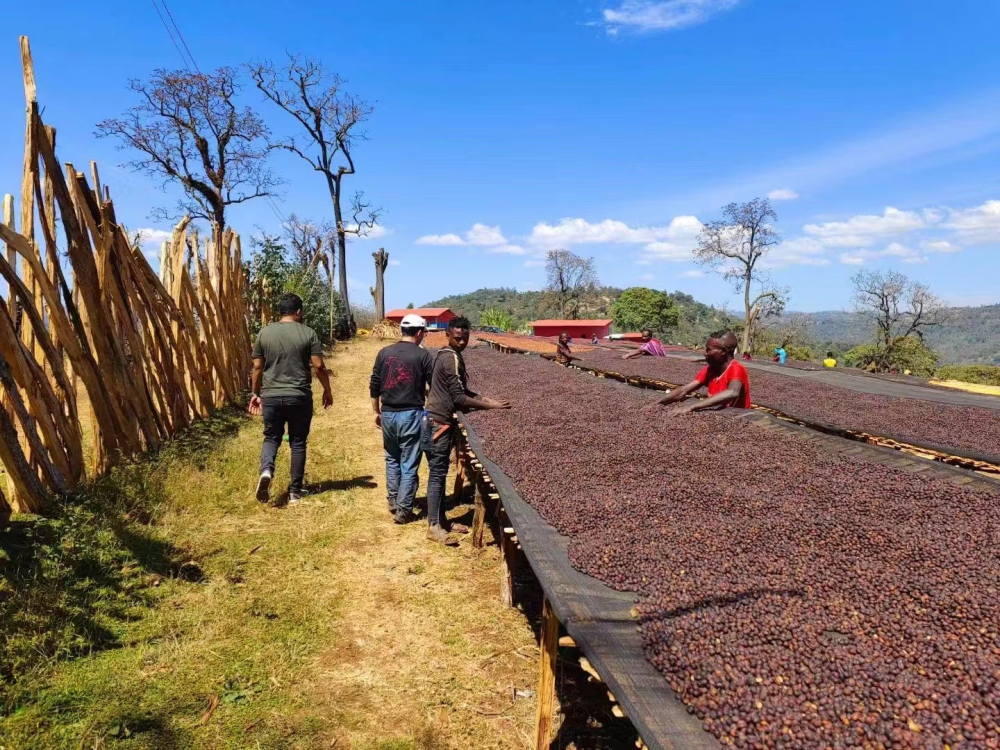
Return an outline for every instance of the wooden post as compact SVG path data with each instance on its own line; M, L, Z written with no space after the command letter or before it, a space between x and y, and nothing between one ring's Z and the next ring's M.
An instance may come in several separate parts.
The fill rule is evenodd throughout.
M456 504L461 504L463 495L466 467L464 444L464 439L460 432L456 435L455 444L455 458L457 467L457 471L453 487L453 499Z
M546 750L550 747L554 713L557 646L559 638L559 622L554 613L547 597L543 597L543 605L541 627L539 672L538 703L536 718L536 731L535 750Z
M504 533L502 523L499 538L499 544L502 555L501 560L501 599L503 604L507 606L514 606L514 575L517 559L517 545L508 534Z
M485 514L486 516L484 496L481 489L477 484L473 486L474 502L475 506L471 533L472 537L472 546L477 549L483 548L484 538Z
M372 254L375 263L376 279L375 287L371 289L375 308L375 323L380 323L384 320L385 314L384 289L384 273L388 264L389 255L382 247L377 252Z

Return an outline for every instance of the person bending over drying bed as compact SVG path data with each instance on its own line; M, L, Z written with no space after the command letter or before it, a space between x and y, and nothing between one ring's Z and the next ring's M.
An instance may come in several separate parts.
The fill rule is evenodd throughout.
M569 365L571 361L581 359L572 355L569 343L569 337L566 332L562 332L559 336L557 346L556 360L558 364Z
M684 414L698 410L730 408L750 408L749 376L745 367L733 357L734 349L729 345L736 339L730 332L711 335L706 344L705 357L707 364L698 374L695 379L686 385L671 391L653 405L667 405L681 401L702 387L708 387L708 398L697 401L692 400L673 411L673 415Z
M647 329L642 331L642 339L643 343L641 347L635 351L623 356L623 359L629 359L641 356L647 356L664 357L666 354L661 342L653 337L651 330Z
M446 333L448 346L438 351L435 357L430 389L425 407L427 413L422 426L421 447L427 453L429 470L428 491L428 540L449 544L448 530L466 530L450 525L446 517L444 503L445 483L450 463L450 456L457 424L455 413L479 409L510 409L509 402L480 396L468 388L466 368L462 352L468 346L470 325L466 317L456 317L449 322Z

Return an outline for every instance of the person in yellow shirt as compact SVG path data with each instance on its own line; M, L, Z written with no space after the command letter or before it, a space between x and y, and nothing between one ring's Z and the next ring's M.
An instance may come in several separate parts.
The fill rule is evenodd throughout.
M832 352L828 352L826 357L823 361L824 366L828 368L835 368L837 365L837 361L834 356Z

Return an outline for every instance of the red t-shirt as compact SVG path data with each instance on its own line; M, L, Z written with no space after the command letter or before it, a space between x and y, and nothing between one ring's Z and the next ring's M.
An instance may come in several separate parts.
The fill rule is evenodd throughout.
M743 365L733 359L723 373L716 378L711 377L707 365L698 373L697 380L703 384L707 385L709 396L714 396L727 390L731 381L738 380L743 384L741 396L734 401L725 405L724 408L731 407L749 409L751 403L750 398L749 379L747 371Z

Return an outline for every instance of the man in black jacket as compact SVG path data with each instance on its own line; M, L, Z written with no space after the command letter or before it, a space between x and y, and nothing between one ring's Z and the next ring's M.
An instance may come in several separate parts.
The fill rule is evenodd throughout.
M448 346L439 350L435 358L431 388L426 404L429 417L424 423L423 448L428 454L429 475L428 486L428 539L448 544L449 524L445 514L444 499L445 483L450 463L450 455L457 423L453 414L478 409L510 409L510 404L506 401L483 397L469 389L464 359L461 353L468 346L470 326L468 318L456 317L449 322L447 330Z
M402 340L382 349L376 357L370 381L370 395L376 425L382 429L386 466L386 481L388 505L396 523L403 524L412 520L414 499L419 485L418 471L421 458L421 431L424 412L425 395L432 376L433 362L432 355L420 346L426 331L426 321L418 315L411 314L404 317L401 323Z

